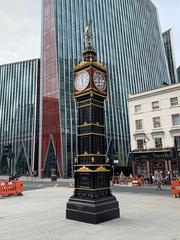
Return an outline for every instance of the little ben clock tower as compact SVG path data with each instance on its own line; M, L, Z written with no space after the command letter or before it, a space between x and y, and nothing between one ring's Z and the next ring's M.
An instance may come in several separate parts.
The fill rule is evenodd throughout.
M108 160L106 156L105 141L105 128L104 105L104 101L107 95L107 76L105 67L96 59L96 52L88 41L88 46L83 53L83 61L78 65L74 67L74 98L76 102L77 114L77 130L78 150L74 165L75 177L75 188L73 196L69 200L67 204L66 218L69 219L96 224L119 217L119 205L116 199L111 193L110 184L109 167Z

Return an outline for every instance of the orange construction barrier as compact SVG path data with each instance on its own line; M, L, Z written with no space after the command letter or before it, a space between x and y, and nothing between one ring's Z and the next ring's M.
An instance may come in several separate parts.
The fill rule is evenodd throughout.
M175 181L171 181L171 184L172 194L174 198L180 197L180 180L173 180Z
M144 185L144 179L141 177L133 177L132 180L132 186L140 186Z
M0 196L9 196L14 195L19 196L17 195L22 195L23 189L23 184L22 180L18 179L16 180L8 181L4 181L0 183Z

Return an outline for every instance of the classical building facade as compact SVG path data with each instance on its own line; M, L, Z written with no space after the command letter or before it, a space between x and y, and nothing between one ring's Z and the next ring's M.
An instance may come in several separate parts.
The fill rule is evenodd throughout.
M160 170L164 176L170 174L172 178L180 172L180 82L169 86L165 86L157 89L132 95L130 95L128 100L129 108L130 131L131 135L131 152L133 171L134 175L140 175L149 176L154 173L155 170Z
M8 174L9 163L3 154L4 148L7 144L11 146L12 172L23 176L27 171L30 173L38 170L38 139L39 105L39 93L40 71L40 60L38 59L31 60L13 63L0 66L0 174Z
M51 167L56 167L58 174L63 177L72 176L73 170L73 165L76 149L76 130L75 107L72 98L72 90L73 66L79 63L82 59L82 51L84 47L83 32L87 23L92 19L92 32L98 32L94 39L94 47L100 51L97 54L97 60L105 64L108 70L109 98L105 107L106 121L107 149L112 146L117 156L120 156L119 161L122 166L126 166L128 162L128 153L130 148L129 139L130 140L127 102L128 93L135 93L156 88L161 86L163 82L170 83L170 81L158 20L156 8L151 1L129 0L76 0L44 0L42 8L42 50L41 73L41 96L40 121L39 176L49 176Z
M172 29L170 29L162 33L164 45L168 66L171 82L173 84L178 82L176 67L175 54L173 42L172 31Z

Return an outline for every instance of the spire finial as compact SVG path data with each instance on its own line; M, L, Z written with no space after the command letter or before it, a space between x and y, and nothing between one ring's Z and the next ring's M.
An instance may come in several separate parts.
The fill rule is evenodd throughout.
M96 34L94 33L96 32L92 33L92 20L90 20L86 27L84 32L83 35L85 46L86 47L86 42L89 44L87 44L88 46L87 47L91 47L91 45L93 41L93 38L94 40Z

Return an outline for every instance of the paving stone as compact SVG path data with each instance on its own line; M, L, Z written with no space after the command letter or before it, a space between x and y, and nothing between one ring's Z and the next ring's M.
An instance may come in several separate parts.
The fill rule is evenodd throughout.
M165 196L140 194L120 193L115 194L120 204L121 214L121 218L95 225L88 224L65 219L66 204L70 195L72 195L73 189L65 188L47 188L34 191L26 191L22 197L13 197L0 199L0 240L12 240L16 239L21 240L77 240L117 240L122 239L126 240L130 239L137 240L143 239L148 240L180 240L180 199L175 199L170 196Z

